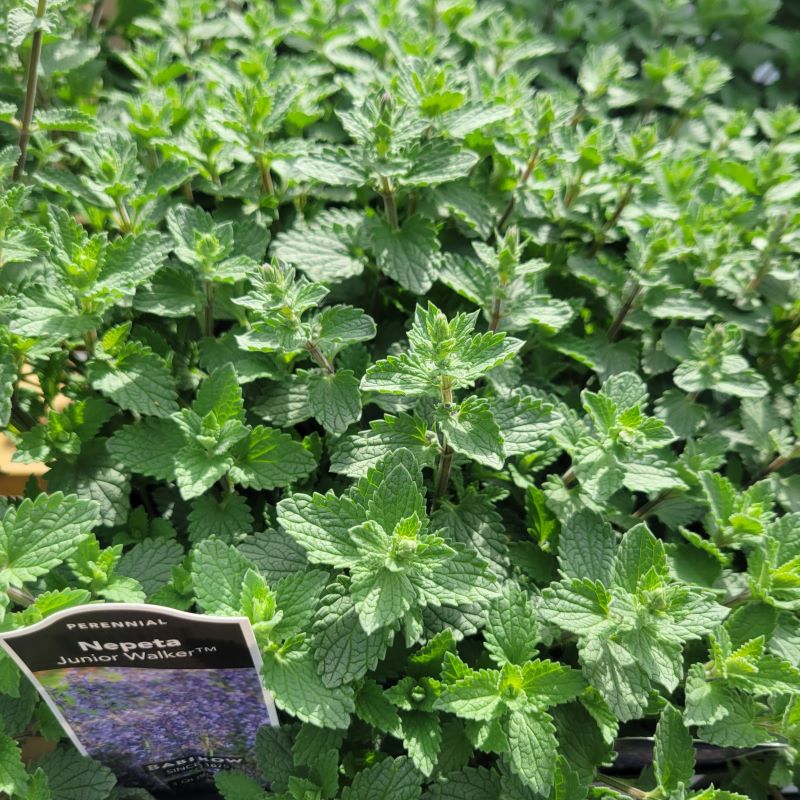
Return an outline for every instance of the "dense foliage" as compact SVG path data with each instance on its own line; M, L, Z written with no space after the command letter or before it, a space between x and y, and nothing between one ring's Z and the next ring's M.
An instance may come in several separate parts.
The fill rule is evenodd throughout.
M800 111L790 104L800 77L800 18L796 4L777 0L585 0L495 4L467 0L125 1L116 15L105 4L5 1L0 74L0 283L0 421L17 445L16 461L47 463L46 489L30 480L25 499L6 502L0 530L3 627L17 627L85 601L142 601L251 618L283 725L259 733L259 761L275 797L311 800L503 800L607 798L771 799L800 776L800 472L792 458L800 453ZM126 794L104 767L84 761L66 745L26 766L18 749L32 734L58 740L59 727L6 657L0 660L0 791L27 800L101 800ZM610 766L632 737L654 737L654 766L621 775ZM257 800L268 795L255 780L234 772L217 777L227 800ZM693 739L728 749L725 766L695 778Z

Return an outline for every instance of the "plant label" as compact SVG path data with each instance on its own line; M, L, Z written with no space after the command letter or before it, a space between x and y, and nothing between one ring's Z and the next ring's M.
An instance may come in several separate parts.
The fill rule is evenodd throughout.
M110 767L124 786L144 788L158 794L179 794L212 785L215 772L235 768L257 776L254 754L256 735L261 726L278 724L274 703L260 682L261 659L249 621L245 618L204 616L151 605L111 603L73 607L55 614L29 627L0 635L0 644L35 686L79 751Z

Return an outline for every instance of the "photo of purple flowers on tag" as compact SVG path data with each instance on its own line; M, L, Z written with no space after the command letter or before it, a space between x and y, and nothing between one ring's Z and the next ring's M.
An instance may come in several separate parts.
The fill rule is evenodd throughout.
M257 674L251 669L152 669L122 670L112 667L68 667L35 673L91 756L111 767L124 783L158 789L202 782L221 769L236 768L256 775L252 754L258 727L271 724L263 702Z

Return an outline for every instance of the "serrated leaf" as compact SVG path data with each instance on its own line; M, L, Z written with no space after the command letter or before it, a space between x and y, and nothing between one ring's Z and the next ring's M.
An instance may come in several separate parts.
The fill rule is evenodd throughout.
M15 741L4 734L0 734L0 790L11 796L24 787L27 781L27 775L21 757L21 752Z
M92 386L121 407L139 414L160 417L167 417L178 411L177 393L174 379L163 360L153 353L135 353L126 357L116 365L109 362L92 362L89 373Z
M52 800L105 800L116 783L116 779L111 770L97 762L80 755L76 750L63 747L38 759L37 765L46 775Z
M555 736L555 729L549 716L542 713L519 711L513 711L510 715L508 723L509 759L514 770L534 792L547 795L554 779L557 744Z
M335 434L344 433L350 425L361 417L361 408L360 383L351 370L338 370L333 375L321 372L309 374L308 395L310 408L314 416L328 432Z
M457 452L474 459L480 463L499 470L504 461L503 439L500 428L495 420L487 399L472 396L466 399L459 405L451 408L441 407L437 414L437 421L451 447Z
M35 500L25 499L18 506L7 509L0 525L0 549L2 553L2 579L17 586L44 575L70 556L98 521L98 507L96 503L57 492L49 495L41 493Z
M438 259L436 226L418 215L406 221L399 230L394 230L389 223L382 219L374 219L368 230L369 240L379 267L386 275L414 294L423 295L430 289L436 279Z
M171 420L155 418L149 418L137 423L119 428L107 442L107 448L112 457L130 471L139 474L150 476L161 480L170 481L175 479L175 454L184 446L184 439L178 426Z
M117 572L121 575L131 577L139 582L148 597L170 582L173 567L180 563L184 555L184 549L177 541L162 539L146 539L138 543L124 554L117 565Z
M672 706L667 706L662 713L656 729L654 744L654 768L659 787L667 795L678 790L681 785L688 787L694 774L695 754L692 738L684 724L680 712Z
M562 573L569 578L596 580L605 585L610 585L614 569L614 561L617 548L617 539L611 527L598 513L588 510L582 510L564 522L559 536L558 553L559 565Z
M345 729L349 726L350 715L355 709L353 690L351 686L327 687L319 676L316 664L309 650L291 652L281 656L269 651L264 654L263 676L266 687L271 691L278 707L306 722L325 728Z
M212 614L227 616L236 616L241 613L240 602L243 581L246 571L252 567L245 557L234 547L218 540L208 539L195 546L192 564L192 581L197 599L205 611Z
M333 590L323 598L314 623L315 634L312 646L322 680L326 686L336 686L351 682L364 676L369 669L374 669L384 655L393 635L390 631L382 630L370 635L365 632L359 621L357 612L351 598L345 592Z
M307 475L316 466L313 456L301 443L294 440L288 435L273 428L259 425L254 427L249 436L237 448L234 454L234 463L230 470L230 475L234 482L247 488L264 489L272 489L278 486L284 486Z
M417 770L410 759L402 758L388 758L358 773L350 786L345 788L341 796L343 800L417 800L421 795L422 776Z

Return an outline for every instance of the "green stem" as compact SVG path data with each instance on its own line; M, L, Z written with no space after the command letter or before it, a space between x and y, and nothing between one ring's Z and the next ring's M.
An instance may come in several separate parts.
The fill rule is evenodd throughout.
M204 291L206 300L203 313L203 334L207 337L213 337L214 333L214 289L212 281L206 280L204 283Z
M263 190L270 196L274 196L275 190L273 181L270 170L269 164L262 158L257 158L258 166Z
M798 443L787 453L781 456L779 455L752 477L748 483L748 486L752 485L766 477L770 474L780 470L791 460L800 454L800 443Z
M567 208L571 208L571 207L578 195L580 190L583 173L579 172L574 182L569 187L565 199L565 204Z
M98 29L103 15L104 0L95 0L91 16L90 23L91 28Z
M598 251L605 241L605 235L619 220L624 210L627 206L631 198L634 184L630 183L623 194L620 198L610 218L603 225L600 233L595 239L589 254L592 258Z
M31 127L34 110L38 79L38 71L41 54L42 42L42 30L38 29L33 32L30 57L28 65L26 92L23 109L19 140L19 146L20 154L13 173L13 181L19 181L24 171L27 155L27 149L31 134ZM37 20L45 16L47 0L38 0L36 14Z
M15 603L21 606L26 607L32 605L35 601L34 596L24 588L19 588L11 587L6 590L6 592L9 598Z
M454 452L447 442L445 434L442 431L441 438L441 448L438 466L436 472L436 477L435 498L438 500L446 494L451 471ZM449 406L452 402L452 386L447 378L443 378L441 385L441 401L445 406Z
M747 292L751 292L755 291L763 280L768 274L772 259L774 250L780 241L783 234L786 223L786 217L782 216L776 223L769 235L768 240L758 264L757 270L755 275L749 283L747 287Z
M650 793L640 790L624 781L613 776L598 774L597 781L605 785L624 793L637 800L646 800L654 796Z
M729 608L735 608L747 602L752 598L751 590L747 589L739 593L724 601L723 601L722 605Z
M617 338L620 329L624 321L636 300L643 287L636 281L628 294L611 325L608 331L607 338L609 342L613 342Z
M322 351L317 344L311 341L307 341L305 344L305 348L317 365L329 374L334 374L335 370L333 366Z
M667 500L676 495L676 493L672 490L665 490L656 497L646 502L632 513L632 517L639 519L646 517L650 514L660 505Z
M501 298L497 297L493 299L490 323L489 328L491 332L496 332L502 317L501 313L502 307L502 303Z
M395 195L394 191L387 177L381 176L380 180L381 190L381 195L383 199L385 213L388 221L394 230L399 230L400 227Z
M539 148L537 147L529 159L523 172L514 190L515 192L527 182L538 161L539 153ZM513 192L512 194L497 224L496 229L499 233L502 232L509 219L514 208L516 199Z
M120 218L122 231L126 233L131 233L133 230L133 226L124 198L116 198L115 201L116 208Z
M570 467L567 471L562 474L561 479L567 488L576 482L576 474L574 468Z

